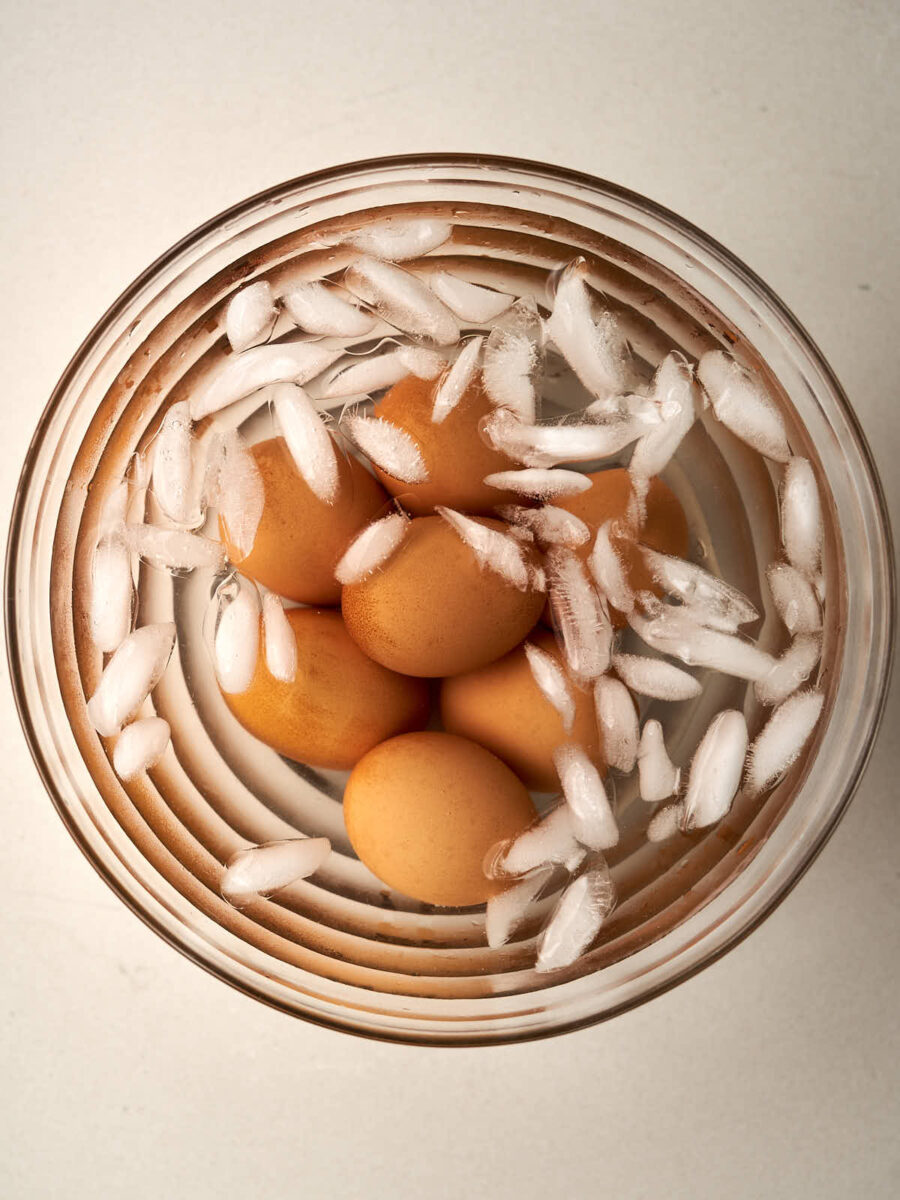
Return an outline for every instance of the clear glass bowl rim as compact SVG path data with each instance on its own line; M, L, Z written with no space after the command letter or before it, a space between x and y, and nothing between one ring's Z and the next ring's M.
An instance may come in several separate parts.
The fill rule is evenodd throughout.
M186 235L155 260L124 290L91 329L61 375L38 421L22 467L11 514L5 568L6 647L14 699L31 754L49 796L76 843L108 885L140 919L177 950L220 979L266 1004L325 1027L380 1040L426 1045L466 1046L514 1043L549 1036L589 1026L637 1006L688 979L734 947L767 918L794 887L824 847L842 817L859 784L871 754L884 711L892 669L895 625L895 562L888 511L877 468L858 419L833 371L804 327L768 285L730 251L692 223L639 193L586 173L536 161L507 156L457 153L420 153L359 160L302 175L265 189L219 213ZM262 205L272 205L305 189L363 176L368 172L430 169L504 172L534 177L537 182L574 186L632 207L675 231L711 256L725 273L732 276L773 310L822 375L853 436L871 494L884 563L881 619L887 648L871 707L867 738L856 752L854 775L831 810L830 819L792 864L792 870L749 918L739 921L740 911L730 914L731 929L702 955L628 999L588 1016L535 1029L474 1036L420 1036L392 1028L364 1027L308 1012L280 1002L230 966L230 959L209 942L203 952L187 944L171 926L147 910L136 890L128 888L114 865L115 855L107 862L85 838L58 787L31 717L21 666L16 561L21 542L25 503L33 480L35 461L58 406L91 350L153 278L210 235L237 222Z

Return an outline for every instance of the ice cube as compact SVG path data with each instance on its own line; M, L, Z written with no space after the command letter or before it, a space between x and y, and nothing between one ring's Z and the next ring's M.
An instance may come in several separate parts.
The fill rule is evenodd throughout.
M97 545L92 556L89 619L92 639L98 650L105 653L115 651L129 634L133 618L134 596L131 555L122 534L107 534Z
M547 864L563 864L569 870L575 870L586 857L586 852L577 839L574 832L574 817L568 805L563 803L536 822L510 842L504 843L495 848L485 865L485 870L489 877L520 876Z
M378 354L363 356L335 374L321 390L322 399L335 399L344 397L368 395L392 386L408 375L410 371L402 348L398 347Z
M681 599L685 605L691 606L698 623L713 623L720 619L728 629L736 629L739 625L755 621L759 615L757 609L743 593L700 567L677 557L662 554L647 547L641 547L643 558L655 581L668 593ZM705 622L700 618L707 617Z
M730 809L739 786L747 753L748 735L746 721L742 713L736 710L725 710L716 715L704 735L692 760L684 802L685 810L683 826L686 831L707 827L724 817Z
M122 479L110 489L102 504L98 527L98 541L112 534L120 534L127 518L129 499L129 487L127 479Z
M171 623L146 625L132 632L119 646L105 667L96 690L87 705L88 716L98 733L106 738L118 733L124 723L132 717L159 681L168 663L175 641L175 625Z
M264 485L256 461L239 434L232 430L224 434L210 454L209 469L209 502L218 506L229 539L242 557L249 555L252 549L265 504Z
M479 360L481 354L484 338L480 336L467 341L452 367L437 387L434 398L432 414L433 423L441 423L452 410L456 408L477 373Z
M648 825L647 832L647 840L652 843L657 843L667 840L676 834L682 831L685 812L685 807L683 803L672 803L655 812Z
M335 577L340 584L344 586L361 581L379 568L399 547L407 535L410 521L404 513L394 512L368 525L357 535L336 566Z
M824 694L818 691L808 690L793 695L776 708L751 748L748 775L748 784L751 794L757 794L781 777L798 758L820 717L824 702Z
M392 477L408 484L427 482L429 475L418 445L406 431L383 418L350 415L344 418L343 425L349 436L376 466Z
M401 346L399 352L401 359L406 365L409 372L419 378L428 381L436 379L449 365L446 357L436 351L422 347L412 346Z
M573 832L582 844L594 851L609 849L619 842L619 829L600 774L582 747L572 744L563 744L554 749L553 758L565 799L573 814Z
M176 524L196 524L196 518L192 478L192 425L188 403L184 401L172 405L167 411L153 445L152 481L155 496L164 514Z
M313 335L351 338L362 337L370 333L375 327L376 319L341 297L337 290L320 281L313 281L294 285L283 297L282 302L290 318L299 328Z
M409 260L426 254L445 243L451 237L452 227L448 222L435 218L419 218L387 217L349 234L343 239L362 253L378 259L394 262Z
M237 575L233 583L223 585L217 598L220 608L214 641L214 659L217 678L222 691L232 695L246 691L253 679L257 665L260 629L260 602L257 588L249 581Z
M602 864L584 873L572 882L563 894L539 942L536 970L543 973L559 970L574 963L595 939L604 921L615 906L615 891L607 866Z
M589 568L598 587L610 604L621 612L627 614L633 609L635 601L634 593L630 585L624 561L613 541L613 523L608 520L599 527L589 559Z
M273 330L277 317L277 311L269 282L257 281L242 288L231 298L226 310L225 321L226 335L233 351L239 353L267 340Z
M619 680L604 674L594 684L594 698L599 730L602 737L604 755L608 766L626 774L630 773L634 768L637 757L639 741L639 730L638 715L632 698L626 686Z
M266 665L269 672L275 679L288 683L293 682L296 677L298 661L297 644L294 632L286 616L281 598L273 593L266 593L262 603L263 625Z
M489 336L484 350L483 381L488 397L495 406L511 409L525 422L534 422L537 410L536 378L541 366L541 321L534 301L519 300L511 307L502 324L496 325Z
M360 259L346 270L343 280L345 288L369 305L390 324L414 337L440 345L450 345L459 341L460 331L456 317L434 294L422 280L399 267L370 257Z
M630 420L603 424L564 424L542 425L526 423L510 408L498 408L482 420L481 431L491 446L509 457L530 467L549 467L564 462L587 462L612 456L639 436L648 427Z
M805 575L789 564L773 563L767 569L766 576L776 609L790 634L808 634L818 631L822 625L819 603L813 586Z
M223 898L236 907L241 907L260 897L266 897L294 882L312 876L324 863L332 851L329 840L323 837L313 838L301 838L270 842L238 851L229 861L220 881L220 890Z
M152 470L152 463L147 454L134 453L130 462L128 484L128 497L125 516L125 521L132 523L140 523L144 521L146 510L146 493L149 486Z
M312 492L326 504L333 504L337 497L339 477L337 452L333 439L312 402L300 386L288 383L278 385L273 389L272 400L276 420L295 465Z
M135 777L158 763L168 745L170 738L170 726L164 719L157 717L150 717L137 720L123 729L116 742L113 752L113 766L120 778L126 781Z
M787 556L793 566L812 580L820 569L823 538L823 529L821 503L814 473L808 460L800 457L791 457L785 467L781 488L781 523L782 539Z
M498 489L512 491L538 499L550 499L574 495L587 490L591 487L591 480L583 473L557 468L550 469L540 468L525 468L520 470L510 470L492 473L484 478L485 483Z
M499 515L515 526L530 530L537 540L547 546L554 545L572 548L582 545L590 539L590 529L583 520L561 508L545 504L537 508L514 505L505 505L498 509Z
M596 322L593 317L591 295L584 277L588 269L585 259L580 257L569 264L559 276L552 314L547 322L548 335L586 388L595 396L604 397L627 390L633 381L630 348L617 320L610 311L603 311Z
M587 681L595 679L609 668L613 633L609 617L589 579L582 562L572 551L559 547L551 547L546 558L550 604L568 664L577 679Z
M254 347L224 361L205 384L198 388L190 400L190 413L193 420L197 421L270 385L281 382L304 383L321 373L342 354L343 350L328 348L318 343L298 341Z
M437 271L429 277L429 283L436 296L463 322L481 325L487 324L507 310L513 302L515 297L465 281L445 271Z
M559 714L566 733L571 733L576 713L575 701L567 678L559 663L553 656L530 642L525 642L523 648L534 679L543 696Z
M206 568L219 569L224 564L225 554L222 545L218 542L190 532L146 524L130 524L125 527L125 536L130 550L153 567L164 570L189 572L193 570Z
M528 589L530 582L527 560L521 542L511 536L444 506L436 505L435 510L473 551L480 567L494 571L506 581L520 590Z
M671 460L681 442L693 425L698 412L692 366L679 354L673 351L659 364L652 387L652 393L662 415L661 422L651 426L636 444L628 469L632 475L648 480L660 474Z
M487 902L485 926L486 938L489 948L496 949L507 943L526 915L529 907L553 875L553 866L537 868L505 890L490 897Z
M814 634L796 636L790 647L782 654L769 674L755 684L755 693L760 703L767 705L778 705L794 692L806 681L818 662L821 655L821 637Z
M718 420L746 443L773 461L784 462L790 457L786 428L780 412L757 375L738 363L727 353L720 349L706 352L701 358L697 370L698 377L712 404L713 410Z
M646 802L653 803L663 800L676 793L680 784L681 771L671 761L666 749L662 726L658 720L651 719L646 721L642 730L638 750L639 789L641 798Z
M650 389L644 384L641 391L612 395L595 400L582 411L583 421L604 424L615 424L630 422L638 429L645 432L662 421L663 414L653 396L647 393ZM672 415L667 411L666 416Z
M755 682L767 676L776 664L774 657L751 642L737 635L699 625L688 611L674 607L663 606L663 612L651 619L643 618L636 610L629 615L629 624L647 644L661 653L677 657L689 665L704 667Z
M694 698L702 692L702 686L697 679L682 669L661 659L631 654L613 655L612 664L621 680L635 693L669 702L675 702Z

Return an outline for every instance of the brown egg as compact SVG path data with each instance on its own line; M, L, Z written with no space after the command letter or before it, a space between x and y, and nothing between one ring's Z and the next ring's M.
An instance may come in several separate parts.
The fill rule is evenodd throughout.
M498 758L467 739L440 732L420 732L392 738L368 753L355 767L344 790L344 815L349 838L360 859L386 884L422 902L444 906L478 905L504 886L486 878L482 868L487 853L497 842L514 836L532 822L536 814L526 788Z
M538 688L522 646L518 646L503 658L480 669L443 680L440 692L440 710L447 731L472 739L502 759L528 787L544 791L558 790L559 782L552 758L555 747L568 742L578 743L602 769L602 753L592 694L572 684L572 693L575 700L575 716L572 731L567 734L560 716ZM551 655L564 667L564 661L554 636L545 630L535 630L528 640Z
M579 517L588 525L593 533L607 520L617 521L624 518L631 495L630 473L623 468L613 468L589 474L592 484L590 489L578 495L556 501L557 505ZM688 550L688 529L686 517L678 499L662 479L655 477L651 481L647 499L647 520L640 537L641 543L662 553L684 557ZM617 543L625 561L630 585L634 591L646 590L660 593L634 543L621 538ZM613 609L611 613L615 625L620 628L626 623L624 615ZM586 561L592 547L592 541L579 548L578 552Z
M403 483L376 468L379 478L391 494L402 498L402 505L415 515L429 514L439 504L470 513L491 514L497 505L517 500L512 494L483 484L483 478L490 473L511 469L519 465L491 448L480 437L479 423L492 409L477 375L458 405L441 423L435 424L431 418L434 396L440 380L425 381L411 375L397 383L375 407L374 414L406 430L418 445L429 474L428 482L412 485Z
M241 572L283 596L305 604L336 605L340 598L340 586L334 578L334 568L355 534L380 512L389 499L379 484L357 459L338 454L339 476L337 502L327 505L312 492L294 465L284 440L279 437L261 442L250 448L263 478L265 505L251 552L244 559L229 538L227 529L220 517L220 533L231 561L240 567Z
M239 722L258 738L292 760L321 767L348 769L380 742L399 733L424 727L429 717L429 690L426 682L396 674L366 657L348 634L339 612L295 607L285 612L297 642L298 663L295 681L288 683L275 679L266 668L262 639L255 675L247 691L223 696Z
M544 593L517 589L492 570L481 568L470 548L442 517L414 517L402 548L375 574L342 590L342 611L349 633L371 658L402 674L430 677L453 675L482 666L505 654L527 634L539 617L544 603ZM502 522L480 517L481 522L499 530L507 528ZM536 564L538 554L531 548L528 552Z

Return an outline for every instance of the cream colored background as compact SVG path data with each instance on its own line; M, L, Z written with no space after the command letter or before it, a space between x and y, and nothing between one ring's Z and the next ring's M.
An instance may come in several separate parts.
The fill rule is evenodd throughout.
M189 964L143 927L92 873L56 817L31 765L4 680L0 756L4 821L0 852L0 1191L5 1200L69 1198L518 1197L711 1198L893 1196L900 1194L898 1031L900 857L896 695L873 763L847 818L807 878L748 942L677 991L603 1027L558 1040L495 1051L426 1051L371 1044L304 1026L242 997ZM898 416L898 85L900 10L892 1L828 3L821 0L566 2L233 2L6 2L2 40L2 405L0 409L0 497L7 512L30 433L56 378L96 317L146 264L197 223L267 184L339 161L408 150L480 150L536 157L609 177L674 208L728 245L772 284L816 337L851 396L874 448L895 514L900 502Z

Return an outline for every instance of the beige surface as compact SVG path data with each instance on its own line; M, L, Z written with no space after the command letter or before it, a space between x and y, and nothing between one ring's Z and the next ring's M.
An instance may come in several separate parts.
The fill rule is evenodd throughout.
M428 1052L370 1044L303 1026L236 994L178 956L128 913L81 858L42 791L3 685L0 746L6 831L0 847L3 899L0 935L0 1192L6 1200L60 1198L503 1197L886 1197L900 1194L898 1054L898 757L884 737L853 807L817 864L775 915L744 945L690 983L605 1027L546 1043L497 1051ZM403 150L490 150L545 159L604 175L666 203L726 243L767 279L810 328L852 396L881 466L894 513L898 505L898 66L900 34L897 3L558 2L233 3L6 3L3 41L2 317L5 394L0 412L0 487L7 512L31 428L57 376L95 318L143 266L201 220L267 184L337 161Z

